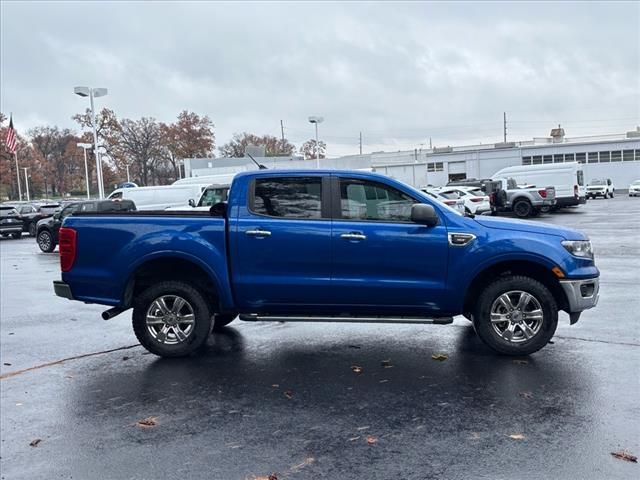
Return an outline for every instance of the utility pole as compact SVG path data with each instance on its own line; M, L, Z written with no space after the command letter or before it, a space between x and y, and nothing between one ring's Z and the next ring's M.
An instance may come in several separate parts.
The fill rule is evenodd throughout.
M506 112L503 112L503 140L505 144L507 141L507 123Z
M24 171L25 180L26 190L26 200L29 201L30 201L29 182L28 176L28 172L26 171L31 167L22 167Z
M359 137L359 154L362 155L362 132L360 132Z
M432 138L430 135L429 142L429 147L431 151L433 147L432 146Z
M284 131L283 120L280 120L281 126L281 133L282 139L281 152L284 153L285 140Z

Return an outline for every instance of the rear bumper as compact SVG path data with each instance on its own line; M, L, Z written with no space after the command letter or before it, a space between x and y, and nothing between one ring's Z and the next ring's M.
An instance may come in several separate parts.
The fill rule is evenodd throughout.
M560 283L564 291L567 298L569 307L568 310L569 313L578 313L596 306L599 298L599 277L576 280L561 280Z
M62 281L54 281L53 283L54 291L57 296L73 300L74 298L71 291L70 286Z
M578 197L573 196L571 197L564 197L556 198L556 206L559 207L573 206L587 203L586 202L586 197L582 196Z

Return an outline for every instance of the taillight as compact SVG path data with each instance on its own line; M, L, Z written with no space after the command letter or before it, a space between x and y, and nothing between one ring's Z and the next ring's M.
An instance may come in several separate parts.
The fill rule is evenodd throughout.
M482 197L477 197L475 198L471 198L471 202L476 203L481 202L485 199Z
M543 198L547 198L547 193L546 189L540 189L542 190L538 190L539 195Z
M445 204L449 206L456 205L456 201L450 200L446 201L444 201Z
M76 255L77 239L77 233L74 229L62 227L59 231L59 243L60 263L62 272L66 272L70 271L74 263Z
M574 185L574 195L575 197L579 197L579 189L578 185Z

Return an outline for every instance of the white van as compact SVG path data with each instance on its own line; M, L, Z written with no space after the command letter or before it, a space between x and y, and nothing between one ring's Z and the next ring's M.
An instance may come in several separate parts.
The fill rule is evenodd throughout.
M108 199L126 199L131 200L135 203L137 210L164 210L170 207L189 206L189 201L200 197L202 190L208 185L204 184L188 184L184 185L175 185L122 188L117 189L109 195Z
M211 175L207 175L198 177L188 177L177 180L171 185L181 185L194 184L209 185L213 184L224 185L230 185L233 179L239 172L235 172L231 173L227 173Z
M586 192L582 165L576 162L564 163L532 165L508 167L498 171L492 177L492 179L508 178L512 178L520 185L524 184L542 188L549 186L555 187L556 207L563 207L582 204L586 202Z
M214 184L206 187L202 192L197 201L190 199L188 204L185 205L167 208L167 210L174 211L209 211L211 206L221 202L226 202L228 198L228 194L230 187L230 185Z

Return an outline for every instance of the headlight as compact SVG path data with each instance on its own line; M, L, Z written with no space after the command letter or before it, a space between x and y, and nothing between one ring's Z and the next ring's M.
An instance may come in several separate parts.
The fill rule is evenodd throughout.
M593 259L594 257L592 245L589 240L566 240L561 242L565 249L570 253L575 256L585 258Z

